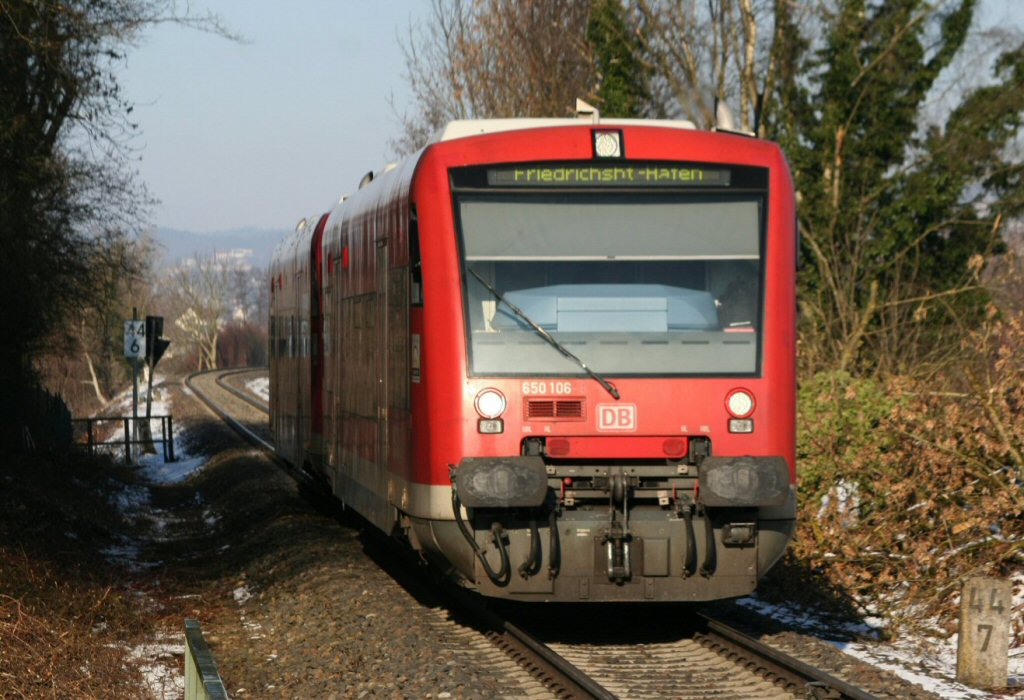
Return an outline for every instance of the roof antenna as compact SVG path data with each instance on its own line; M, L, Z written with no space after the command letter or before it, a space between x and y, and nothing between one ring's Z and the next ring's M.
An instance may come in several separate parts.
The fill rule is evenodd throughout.
M359 183L358 189L361 189L371 182L374 178L373 171L369 171L362 178Z
M737 131L735 118L731 109L725 102L716 97L714 102L715 112L715 126L716 130L731 131Z
M752 137L756 136L756 132L751 131L747 131L737 126L735 117L733 112L726 102L716 97L714 100L715 122L714 131L729 133Z
M598 109L578 97L575 103L575 114L578 119L588 119L593 123L598 123L600 119L600 114Z
M753 126L753 130L755 134L760 134L760 125L764 102L764 92L758 92L756 95L754 115Z

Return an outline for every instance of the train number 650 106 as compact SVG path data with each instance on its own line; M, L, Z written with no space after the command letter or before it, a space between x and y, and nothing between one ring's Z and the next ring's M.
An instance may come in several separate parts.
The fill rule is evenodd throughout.
M525 395L570 395L573 391L573 386L571 382L557 381L524 381L522 384L522 393Z

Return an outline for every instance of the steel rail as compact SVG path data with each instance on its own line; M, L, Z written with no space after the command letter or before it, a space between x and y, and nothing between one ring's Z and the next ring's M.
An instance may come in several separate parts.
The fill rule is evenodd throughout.
M247 368L224 371L215 381L219 386L238 398L246 402L258 410L269 415L269 405L248 392L229 385L225 380L229 376L265 370L266 368L251 368Z
M431 588L436 596L440 597L448 609L456 609L469 618L487 639L562 700L618 700L619 696L612 692L539 639L487 608L484 602L473 597L464 590L453 588L451 582L436 582ZM423 581L416 581L417 586L424 586Z
M509 622L501 620L501 632L495 632L491 640L529 670L533 667L535 676L545 684L555 689L560 697L601 700L619 700L617 696L545 644Z
M496 645L530 670L544 684L557 690L560 697L567 699L573 698L593 700L617 700L617 696L603 687L552 649L511 623L476 605L461 604L461 608L477 619L483 627L490 631L484 634ZM185 384L203 404L248 441L274 455L273 446L226 412L216 401L193 382L198 377L217 372L223 373L214 380L219 387L240 398L238 390L222 381L223 376L251 370L228 371L220 370L206 370L186 376Z
M702 619L707 631L703 636L707 645L715 647L722 653L733 655L758 665L764 670L765 675L769 674L792 690L805 692L807 697L834 700L879 700L875 696L821 670L757 640L702 613L696 613Z
M618 700L617 696L545 644L517 626L486 609L477 601L468 604L462 594L442 593L450 605L459 608L478 623L487 638L561 698L584 698L598 700ZM697 635L703 644L724 655L730 656L739 665L754 665L766 676L795 693L804 693L806 697L833 700L879 700L875 696L751 637L702 613L697 613L705 630ZM223 373L214 380L220 388L250 404L256 401L222 381L223 377L253 370L207 370L187 375L185 383L198 399L246 440L276 457L273 446L229 414L211 397L193 382L194 378L217 372ZM267 410L266 406L256 406L262 410Z
M249 442L273 455L274 451L273 445L262 438L253 431L231 416L212 398L204 391L196 386L193 381L196 377L218 372L224 372L224 370L215 369L201 371L188 375L185 380L186 386L216 415Z

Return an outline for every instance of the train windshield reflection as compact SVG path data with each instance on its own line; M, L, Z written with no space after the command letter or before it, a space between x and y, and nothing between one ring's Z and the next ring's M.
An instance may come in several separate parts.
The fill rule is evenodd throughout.
M603 194L464 194L456 200L463 254L466 313L472 374L537 374L580 375L581 368L556 350L488 290L469 269L488 280L508 300L598 372L609 375L750 374L757 373L761 311L762 205L761 196Z

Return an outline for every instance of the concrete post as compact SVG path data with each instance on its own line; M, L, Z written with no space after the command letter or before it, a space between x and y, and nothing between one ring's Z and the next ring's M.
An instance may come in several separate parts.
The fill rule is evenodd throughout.
M958 643L957 680L971 687L986 689L999 689L1007 686L1009 631L1012 595L1010 581L978 577L965 580L962 591Z

